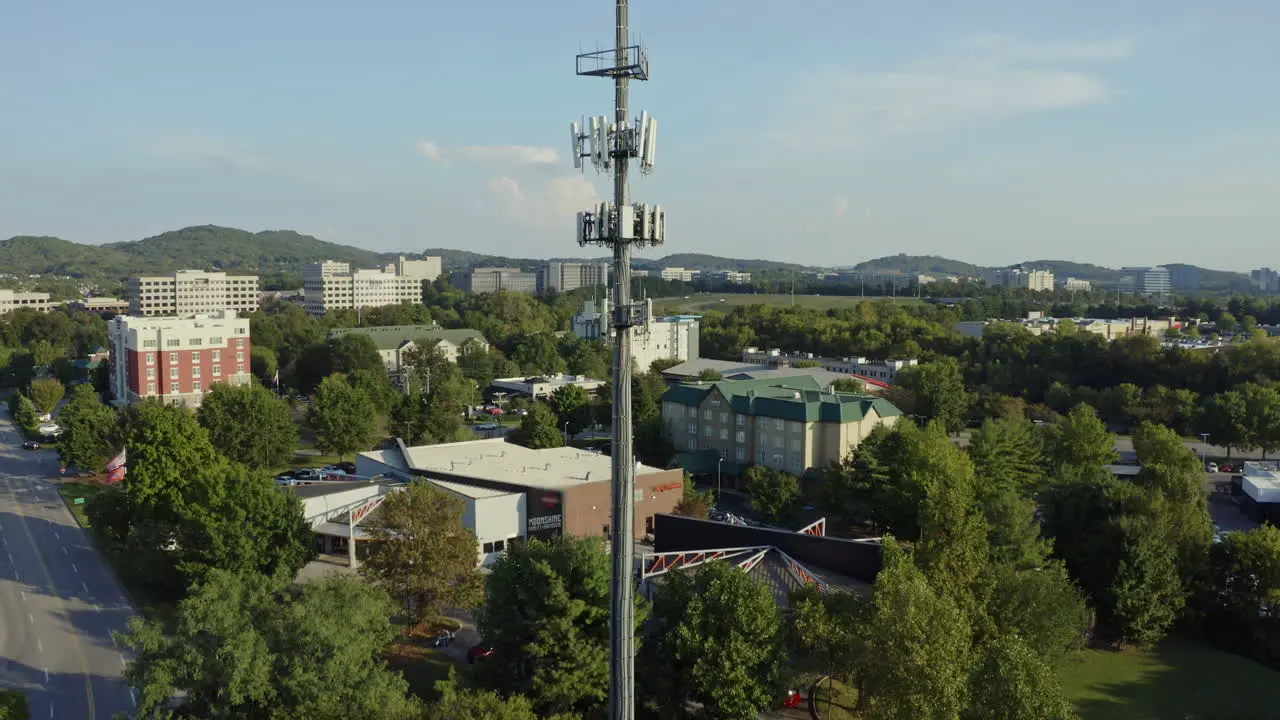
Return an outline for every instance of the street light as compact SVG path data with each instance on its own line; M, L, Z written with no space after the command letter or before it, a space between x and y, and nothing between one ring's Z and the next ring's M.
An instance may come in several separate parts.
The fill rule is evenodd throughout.
M1210 435L1207 433L1200 433L1200 437L1202 442L1201 451L1202 463L1206 462L1207 458L1207 439Z
M563 431L565 439L564 442L567 447L569 444L569 439L567 430L570 422L564 423Z
M717 490L716 499L717 505L721 497L721 466L724 461L724 457L722 456L717 458Z

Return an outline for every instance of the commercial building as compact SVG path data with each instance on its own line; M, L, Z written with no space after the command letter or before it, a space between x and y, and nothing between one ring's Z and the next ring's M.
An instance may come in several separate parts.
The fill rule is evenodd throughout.
M1089 292L1093 289L1090 281L1071 277L1067 277L1063 283L1063 290L1070 292Z
M101 313L124 314L129 312L131 304L128 300L119 299L108 297L88 297L81 300L73 301L68 303L69 307L87 312Z
M501 291L528 293L536 293L538 289L538 278L537 274L510 267L485 267L473 269L469 272L455 274L455 283L459 288L471 293L491 293Z
M1251 271L1250 277L1251 283L1254 289L1260 292L1269 293L1280 292L1280 272L1264 267Z
M307 264L304 268L303 279L304 304L308 313L314 316L321 316L334 310L367 308L401 304L405 302L421 303L423 283L434 281L442 272L441 257L427 257L421 260L407 260L401 255L396 262L387 264L381 269L351 269L348 263L328 261Z
M249 321L238 317L234 309L188 318L118 316L108 322L112 401L118 405L126 405L145 399L155 399L167 404L195 407L199 405L205 392L215 383L223 382L235 385L248 384L251 376L250 364L251 346Z
M746 465L756 463L797 475L845 458L876 426L895 424L902 412L886 400L871 396L826 390L813 376L806 376L692 384L675 386L662 395L662 414L665 431L678 452L692 453L710 450L729 465L723 471L736 475Z
M1250 518L1258 522L1280 523L1280 463L1273 461L1245 462L1239 481L1240 485L1241 507Z
M1130 291L1151 296L1162 296L1173 291L1172 277L1169 269L1162 266L1154 267L1122 267L1123 279L1122 287Z
M589 378L581 375L556 374L541 376L501 378L494 379L489 387L517 396L531 398L546 398L561 388L569 386L577 386L590 393L603 387L607 381Z
M1033 311L1026 319L1015 321L995 319L983 321L962 321L957 323L957 329L963 337L981 338L989 326L1000 324L1021 326L1031 334L1037 336L1058 330L1061 325L1069 323L1074 326L1074 331L1097 335L1109 341L1134 335L1147 335L1161 339L1172 329L1182 329L1187 323L1171 317L1155 318L1138 317L1101 319L1095 318L1054 318Z
M647 371L654 361L671 359L683 361L697 357L699 352L699 316L691 315L654 316L652 299L645 299L645 321L632 327L632 355L635 366L641 371ZM610 316L613 307L607 298L596 301L587 301L573 319L572 326L574 334L583 339L610 342L612 338Z
M819 357L811 353L785 353L778 349L763 350L753 347L744 348L742 359L744 363L754 363L777 369L793 368L797 365L816 366L833 373L857 376L864 379L874 380L891 385L895 384L898 373L904 368L918 366L918 359L900 359L872 360L859 356L836 358Z
M729 270L718 270L703 274L705 277L712 281L740 285L747 285L751 283L753 275L749 272L741 272Z
M253 312L259 308L259 278L255 275L229 275L224 272L209 272L198 270L182 270L166 275L132 277L128 283L129 312L133 315L146 317L161 316L187 317L230 310L237 312Z
M364 335L373 341L388 372L395 373L402 369L404 354L417 347L432 346L438 348L443 356L451 362L456 362L463 347L470 344L480 351L488 350L489 344L481 332L469 329L444 329L434 325L405 325L332 329L329 333L330 338L340 337L344 335Z
M669 267L661 269L660 275L662 280L672 281L692 282L701 275L701 271L682 268L683 267Z
M24 292L7 289L0 289L0 315L21 308L31 308L46 313L50 308L50 294L41 292Z
M509 546L535 538L546 539L566 535L611 539L611 457L569 447L533 450L498 439L410 447L398 442L396 448L362 453L355 459L359 476L391 474L425 479L454 494L465 502L464 521L476 534L479 542L478 559L483 565L493 561ZM628 532L637 541L652 533L655 515L673 511L683 495L683 475L680 469L664 470L637 463L635 476L634 525Z
M605 263L550 262L541 270L538 292L566 292L585 287L607 287L609 283L609 265Z
M1038 292L1043 291L1051 292L1054 288L1054 274L1048 270L1035 270L1020 266L1005 268L996 268L989 271L987 278L988 284L1000 287L1029 290Z

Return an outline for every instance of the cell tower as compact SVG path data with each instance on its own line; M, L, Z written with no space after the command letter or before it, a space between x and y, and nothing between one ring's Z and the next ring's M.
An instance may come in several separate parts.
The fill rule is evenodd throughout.
M634 470L631 382L632 371L631 328L647 321L645 304L631 302L631 246L660 245L665 236L665 215L660 207L629 202L628 171L632 159L638 159L641 173L649 173L654 167L657 122L645 112L635 119L629 118L629 81L648 80L648 58L643 48L629 39L627 0L616 0L615 48L576 56L577 75L612 78L615 84L615 111L613 119L602 115L571 124L572 157L578 170L589 164L598 172L614 174L614 199L577 215L577 240L580 245L596 244L611 247L613 254L614 309L611 322L614 330L611 553L612 569L610 662L610 720L631 720L634 716Z

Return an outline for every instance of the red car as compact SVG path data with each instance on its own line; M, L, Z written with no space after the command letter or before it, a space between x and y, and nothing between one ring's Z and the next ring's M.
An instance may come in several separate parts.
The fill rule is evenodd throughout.
M789 689L783 701L782 708L785 709L791 709L801 707L803 700L803 698L799 691L793 689Z
M489 657L493 655L494 649L481 644L471 647L467 653L467 659L468 663L472 664Z

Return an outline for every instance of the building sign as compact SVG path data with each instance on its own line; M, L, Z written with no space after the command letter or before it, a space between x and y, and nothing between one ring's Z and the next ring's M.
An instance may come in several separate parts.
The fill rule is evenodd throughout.
M529 490L526 495L526 536L530 538L541 538L546 539L561 536L563 526L562 499L560 493L540 490Z
M655 492L664 492L674 490L683 490L683 482L674 482L658 485L653 488Z

